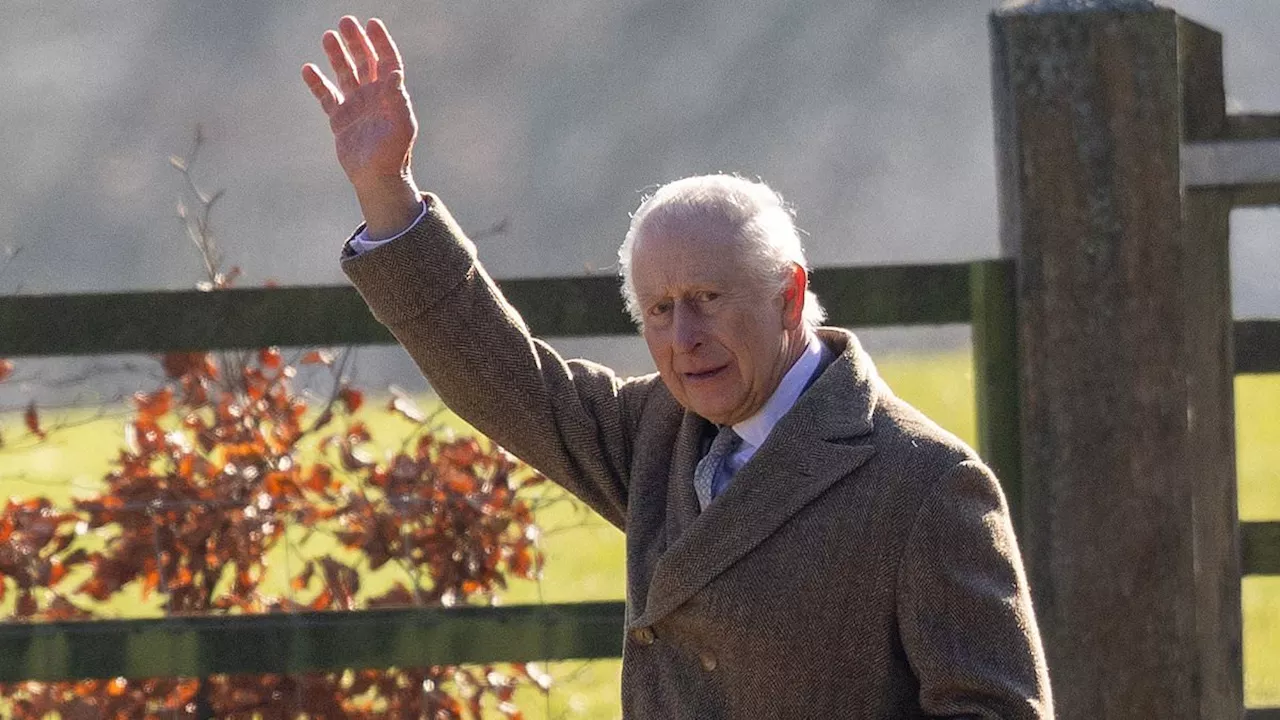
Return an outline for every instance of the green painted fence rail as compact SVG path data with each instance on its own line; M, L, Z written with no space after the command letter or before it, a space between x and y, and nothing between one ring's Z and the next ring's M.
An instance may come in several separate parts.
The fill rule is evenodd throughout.
M415 608L225 616L169 617L150 619L74 621L43 623L0 622L0 683L24 680L50 681L87 678L203 676L213 674L301 672L398 666L551 660L615 658L621 655L625 609L621 601L477 608ZM1280 522L1243 524L1245 574L1280 574ZM1270 717L1251 711L1250 720Z
M298 672L351 668L618 657L621 653L624 605L621 601L547 605L525 605L491 608L403 609L164 618L133 620L103 620L44 623L0 623L0 682L108 677L199 676L216 673ZM1280 575L1280 522L1242 523L1242 567L1246 575Z
M395 343L393 336L374 319L355 289L347 286L257 288L204 292L194 290L130 293L12 296L0 298L0 357L53 356L264 347ZM813 284L831 315L832 322L846 327L967 323L970 315L969 263L826 268L814 272ZM510 279L499 281L505 295L521 312L534 334L550 337L633 335L636 331L623 309L616 277L586 276L573 278Z
M93 678L199 677L214 674L294 673L330 670L546 660L614 658L621 656L624 624L624 602L604 602L451 609L419 608L142 619L0 624L0 682L27 680L48 681Z
M1280 521L1250 522L1241 523L1241 540L1242 572L1247 575L1263 575L1280 576Z
M1236 373L1280 373L1280 320L1259 320L1236 320L1234 331Z
M347 286L254 288L209 292L191 290L130 293L7 296L0 299L0 357L83 355L225 348L395 343L388 331L374 319L355 290ZM813 286L827 307L831 324L848 327L908 326L969 323L972 315L972 272L981 267L1009 267L1007 260L973 263L825 268L814 271ZM569 278L508 279L500 282L506 296L520 310L535 334L551 337L630 335L636 331L623 311L615 278L606 275ZM1247 320L1235 323L1237 373L1280 373L1280 320Z

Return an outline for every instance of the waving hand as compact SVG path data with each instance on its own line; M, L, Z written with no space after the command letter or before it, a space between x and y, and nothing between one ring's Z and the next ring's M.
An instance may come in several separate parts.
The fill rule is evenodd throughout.
M401 230L417 217L420 200L410 169L412 151L418 126L404 80L404 64L398 49L382 21L372 18L364 28L350 15L339 20L337 32L330 30L323 35L322 44L336 80L336 85L316 65L309 63L302 68L302 78L329 118L339 162L356 191L372 237L388 236Z

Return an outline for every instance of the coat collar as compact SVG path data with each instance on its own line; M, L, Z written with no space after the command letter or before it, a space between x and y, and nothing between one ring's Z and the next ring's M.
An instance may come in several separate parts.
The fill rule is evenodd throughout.
M864 441L871 431L878 381L873 364L851 332L823 327L818 335L837 356L796 404L778 423L753 458L739 471L722 496L699 515L692 487L692 471L698 460L699 442L708 422L686 411L674 449L667 502L668 546L654 566L643 612L628 624L633 627L655 624L783 526L790 518L871 457L875 449Z

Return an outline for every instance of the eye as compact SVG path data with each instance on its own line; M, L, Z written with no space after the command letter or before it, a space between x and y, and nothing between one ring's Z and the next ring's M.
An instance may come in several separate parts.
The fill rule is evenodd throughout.
M697 293L695 297L700 302L710 302L714 301L720 297L720 293L713 291L702 291Z
M672 307L672 302L669 300L665 300L654 304L648 309L648 315L655 317L659 317L668 313L669 313Z

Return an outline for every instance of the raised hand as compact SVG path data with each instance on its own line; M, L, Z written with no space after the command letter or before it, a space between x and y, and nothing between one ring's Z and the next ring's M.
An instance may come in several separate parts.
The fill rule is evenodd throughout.
M376 238L390 236L403 229L417 217L421 205L410 167L412 151L418 128L409 96L405 88L403 60L384 23L372 18L364 28L354 17L345 16L338 22L338 31L326 31L322 44L337 82L336 86L316 65L309 63L302 68L302 78L329 118L339 162L353 186L362 207L370 236Z

